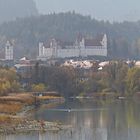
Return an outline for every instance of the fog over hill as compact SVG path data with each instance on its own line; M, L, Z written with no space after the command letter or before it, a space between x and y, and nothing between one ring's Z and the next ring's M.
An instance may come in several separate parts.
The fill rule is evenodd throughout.
M73 11L85 15L90 15L94 18L100 20L118 21L122 21L126 20L131 21L135 21L140 20L140 7L139 9L140 1L138 0L133 0L135 1L129 0L116 0L118 1L108 0L69 0L71 1L64 0L58 1L60 0L0 0L0 23L7 21L13 20L18 17L24 17L32 15L37 15L39 10L40 15L41 14L47 14L55 12L55 13Z
M79 13L85 15L90 15L94 18L102 20L118 21L122 21L126 20L131 21L135 21L140 20L140 10L139 6L140 4L140 0L35 0L36 2L37 8L38 8L40 13L48 14L49 13L56 12L56 13L69 11L73 11L73 10L77 13Z
M33 15L37 15L38 13L38 9L37 11L36 5L34 1L35 0L0 0L0 23L4 23L2 22L13 20L17 18L18 17L25 17Z

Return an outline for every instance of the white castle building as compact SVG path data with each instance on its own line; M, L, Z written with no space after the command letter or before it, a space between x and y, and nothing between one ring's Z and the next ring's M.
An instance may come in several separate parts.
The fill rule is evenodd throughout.
M76 42L71 45L64 45L64 43L57 41L54 39L51 40L48 45L46 45L43 43L39 43L39 54L38 59L43 60L45 60L53 58L55 59L60 58L69 58L80 57L97 56L107 56L107 35L105 34L103 34L94 39L93 38L89 38L79 37L76 41Z
M8 60L13 60L13 46L11 42L9 41L8 40L5 46L5 59Z

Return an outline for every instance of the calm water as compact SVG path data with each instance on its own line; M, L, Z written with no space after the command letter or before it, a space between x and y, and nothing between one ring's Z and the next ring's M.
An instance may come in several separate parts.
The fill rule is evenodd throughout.
M132 101L96 101L84 100L80 101L76 100L72 100L65 103L51 108L46 105L44 105L32 112L32 116L37 119L42 119L52 121L58 121L63 123L64 124L72 125L73 127L71 130L67 130L58 132L49 132L41 134L42 133L34 133L26 135L20 135L2 136L1 135L0 140L140 140L140 103Z

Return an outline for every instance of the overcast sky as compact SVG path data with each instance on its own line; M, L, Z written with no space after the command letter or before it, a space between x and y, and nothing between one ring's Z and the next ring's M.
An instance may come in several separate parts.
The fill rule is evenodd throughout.
M95 18L97 19L101 19L115 21L129 20L133 21L138 20L140 19L140 0L35 0L40 13L47 14L53 12L58 12L73 11L73 10L79 13L86 15L90 15Z

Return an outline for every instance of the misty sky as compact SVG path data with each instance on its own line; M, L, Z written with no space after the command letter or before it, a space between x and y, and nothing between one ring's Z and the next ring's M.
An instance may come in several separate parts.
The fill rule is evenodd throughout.
M101 19L115 21L129 20L132 21L139 20L140 18L140 0L35 0L40 13L46 14L54 12L60 12L69 11L73 11L73 10L84 15L90 15L95 18L97 19Z

